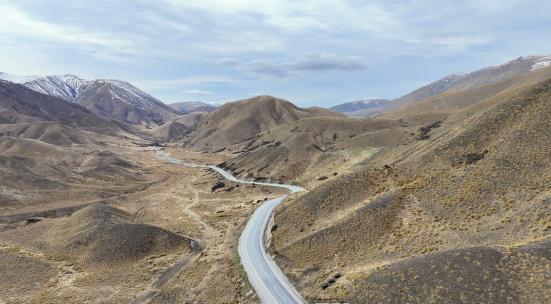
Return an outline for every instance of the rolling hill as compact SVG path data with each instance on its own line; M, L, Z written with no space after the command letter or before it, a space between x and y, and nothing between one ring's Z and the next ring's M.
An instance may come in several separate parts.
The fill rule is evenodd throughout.
M0 111L1 115L0 134L0 167L3 192L0 209L5 208L16 213L26 208L51 208L40 205L46 203L76 205L79 201L72 201L72 194L89 198L94 197L98 198L115 189L129 189L140 187L144 180L139 174L141 169L138 165L113 152L105 150L109 142L132 140L141 141L140 137L118 122L101 117L74 103L69 103L62 99L37 92L19 84L0 80ZM44 197L57 198L57 200L44 200ZM72 191L66 190L69 184ZM87 192L84 196L79 191Z
M222 150L232 145L242 142L274 127L308 117L323 116L331 116L342 117L342 114L319 108L312 108L306 109L297 107L288 101L269 96L260 96L252 98L224 104L216 111L203 117L198 124L191 140L186 145L188 148L213 151Z
M317 179L333 177L333 172L343 173L346 167L351 166L357 157L383 147L397 145L404 142L409 136L410 131L395 121L373 118L357 119L338 117L309 117L279 126L262 133L238 145L231 147L239 155L221 165L239 176L248 178L253 177L284 182L299 181L303 185Z

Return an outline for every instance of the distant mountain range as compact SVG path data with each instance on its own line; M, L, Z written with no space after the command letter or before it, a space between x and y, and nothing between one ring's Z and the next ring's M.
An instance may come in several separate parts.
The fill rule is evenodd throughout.
M343 103L330 108L331 110L343 113L349 116L362 116L358 113L366 113L367 111L371 111L382 108L391 101L387 99L367 99L365 100L360 100L349 102Z
M425 99L447 92L455 92L482 87L488 85L530 73L551 66L551 55L537 55L520 57L501 65L488 67L469 73L455 73L433 82L396 99L384 102L376 100L376 102L369 100L341 104L333 107L330 109L345 113L349 116L356 117L363 117L379 115L385 112L402 108L407 107Z
M369 99L365 100L361 100L340 104L330 108L332 110L343 113L348 113L368 109L379 108L387 104L390 101L386 99Z
M196 112L213 112L220 107L220 104L214 104L197 101L187 101L185 102L181 102L169 104L170 107L178 112L182 114L186 114Z
M17 76L5 73L0 73L0 78L9 81L19 83L37 92L60 98L72 103L76 103L99 115L133 125L152 126L159 125L169 120L177 118L178 112L160 101L129 83L124 81L107 79L86 80L70 74L39 77L35 76Z
M37 92L60 98L72 103L80 104L90 111L105 117L133 125L138 125L150 128L158 126L177 119L181 115L196 112L213 112L218 109L220 105L196 101L181 102L167 105L136 87L125 81L105 79L86 80L71 74L44 76L21 76L0 72L0 79L21 84ZM393 100L379 99L371 99L349 102L334 106L330 109L354 117L362 117L375 116L409 107L437 95L478 88L540 70L551 66L551 55L521 57L501 65L488 67L468 74L460 73L452 74L413 91L399 98Z

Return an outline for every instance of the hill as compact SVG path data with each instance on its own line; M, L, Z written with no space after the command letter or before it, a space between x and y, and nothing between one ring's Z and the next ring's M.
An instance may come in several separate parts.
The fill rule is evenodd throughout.
M203 150L215 151L225 149L229 146L236 144L280 125L290 123L297 120L309 117L320 116L342 116L342 114L319 108L306 109L297 107L288 101L269 96L259 96L253 98L224 104L216 111L203 117L197 126L193 138L185 145L189 148Z
M441 124L420 130L411 144L387 148L365 159L363 166L357 166L355 172L334 178L287 203L277 211L273 231L273 251L279 264L311 301L328 301L412 303L447 302L460 296L465 302L506 303L544 303L549 296L547 286L551 279L548 272L539 270L549 268L549 240L551 236L548 207L551 196L550 153L551 81L547 80L509 98L485 101L452 115ZM389 293L388 285L396 286Z
M333 173L340 173L345 172L345 168L353 164L353 160L359 156L382 147L400 144L409 137L409 131L395 121L374 118L356 119L337 117L313 117L302 119L276 127L238 145L230 148L240 154L222 165L240 177L252 177L287 182L300 180L302 185L316 179L333 177Z
M16 213L31 209L35 210L78 204L77 196L84 202L110 195L109 193L142 187L144 182L140 166L109 150L109 143L131 140L142 141L139 137L120 123L99 116L74 103L69 103L59 98L39 93L19 84L10 82L0 81L0 155L0 169L3 188L0 203L0 210L10 213Z
M189 134L194 131L201 118L207 113L203 112L194 112L184 115L183 115L176 119L168 122L160 126L151 129L149 133L153 135L157 139L161 141L176 141L181 140Z
M155 226L132 222L132 216L124 211L102 203L90 205L79 210L67 217L56 219L47 219L35 224L19 229L6 232L4 238L11 239L30 248L40 248L46 255L75 262L86 267L90 267L99 264L130 263L134 260L146 257L150 255L184 250L191 251L190 239L178 235Z

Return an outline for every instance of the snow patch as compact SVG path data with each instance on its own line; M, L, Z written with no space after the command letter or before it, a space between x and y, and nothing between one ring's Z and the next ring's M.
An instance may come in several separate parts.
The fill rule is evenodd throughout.
M429 85L434 92L442 92L448 89L449 88L459 80L465 77L468 74L462 73L455 73L434 82Z
M551 55L547 55L549 56L541 56L537 58L535 58L534 63L532 66L532 71L533 71L549 67L551 66Z
M31 89L41 93L53 96L58 97L70 102L76 103L82 92L90 85L90 81L82 79L74 75L68 74L62 75L55 75L38 78L28 82L22 83L26 86Z

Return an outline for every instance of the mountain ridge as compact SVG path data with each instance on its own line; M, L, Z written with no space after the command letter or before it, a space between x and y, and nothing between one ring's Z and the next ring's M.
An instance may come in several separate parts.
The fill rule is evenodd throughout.
M372 99L368 99L360 100L339 104L329 108L331 110L343 113L348 113L357 112L357 111L370 109L383 107L387 103L391 100L380 98L374 98Z
M3 72L0 77L5 77L6 80L20 84L37 92L63 99L68 102L80 104L94 113L133 125L140 125L144 126L159 125L171 119L175 119L178 115L177 111L126 81L111 79L100 79L86 80L72 74L66 74L38 77L14 76Z

